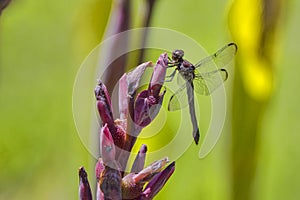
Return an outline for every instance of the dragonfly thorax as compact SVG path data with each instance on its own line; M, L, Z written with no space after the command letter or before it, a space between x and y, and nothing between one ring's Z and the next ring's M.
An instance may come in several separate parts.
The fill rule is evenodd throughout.
M195 67L191 63L186 60L183 59L181 63L179 64L181 65L178 65L177 69L181 75L185 80L193 80L195 76L194 73Z
M187 67L182 64L181 64L178 70L181 76L186 80L193 80L195 76L194 73L194 68L190 67Z

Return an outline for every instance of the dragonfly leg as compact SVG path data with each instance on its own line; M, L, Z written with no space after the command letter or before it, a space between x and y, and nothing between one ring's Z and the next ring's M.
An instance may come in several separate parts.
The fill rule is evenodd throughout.
M166 68L171 68L177 66L177 63L168 62L168 67Z
M169 56L168 59L169 60L168 63L168 68L173 67L178 65L180 63L173 61Z

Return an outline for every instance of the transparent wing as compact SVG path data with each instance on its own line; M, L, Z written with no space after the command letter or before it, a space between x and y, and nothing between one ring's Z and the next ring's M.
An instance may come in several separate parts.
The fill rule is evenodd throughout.
M187 87L191 87L191 86L188 82L185 84L181 85L181 86L171 97L169 101L168 108L169 111L174 111L179 110L189 105L190 99L188 99L187 91ZM191 91L193 91L192 89Z
M201 61L194 65L196 69L199 73L207 73L224 67L227 65L228 65L235 55L237 51L237 45L234 43L229 43L220 49L215 53L201 60Z
M185 85L186 84L186 80L182 77L183 76L178 73L177 78L177 85L180 86Z
M218 69L210 72L198 74L199 73L195 74L195 77L193 82L194 84L194 91L199 94L202 95L209 95L222 84L223 84L223 82L227 80L228 76L228 74L226 70L224 69Z

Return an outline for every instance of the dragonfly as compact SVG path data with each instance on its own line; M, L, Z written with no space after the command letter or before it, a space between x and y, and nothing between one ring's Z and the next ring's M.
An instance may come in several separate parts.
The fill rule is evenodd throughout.
M208 96L228 79L228 73L225 68L231 61L235 55L237 51L237 45L234 43L229 43L218 50L213 54L201 60L195 65L188 61L184 59L184 50L174 50L172 53L172 58L169 59L168 67L176 67L175 70L166 78L169 78L168 82L172 81L177 71L179 72L184 81L184 83L180 85L178 90L174 92L170 98L168 105L168 111L174 111L179 110L189 105L189 111L191 120L193 127L193 137L197 146L200 138L200 134L195 111L194 98L194 91L198 94Z

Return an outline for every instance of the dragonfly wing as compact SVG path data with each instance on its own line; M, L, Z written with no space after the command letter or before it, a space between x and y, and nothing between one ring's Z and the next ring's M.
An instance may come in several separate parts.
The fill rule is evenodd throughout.
M186 80L179 74L178 73L177 80L177 84L178 86L185 85L186 84Z
M194 84L194 91L199 94L202 95L209 95L223 83L228 78L228 74L226 70L224 69L218 69L213 71L205 73L197 74L193 82Z
M195 68L201 73L207 73L224 67L227 65L228 65L235 55L237 51L237 45L234 43L229 43L220 49L215 53L203 59L195 65Z
M190 99L188 99L187 92L187 87L191 87L191 85L189 84L183 84L171 97L169 101L168 108L169 111L174 111L179 110L189 105L189 103Z

